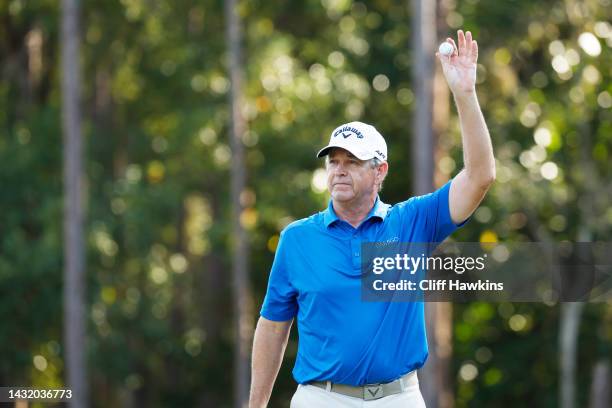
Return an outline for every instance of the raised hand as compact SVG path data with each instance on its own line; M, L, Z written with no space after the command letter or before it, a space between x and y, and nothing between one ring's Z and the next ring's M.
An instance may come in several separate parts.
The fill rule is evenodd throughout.
M458 30L457 34L459 47L450 36L445 40L453 46L454 52L448 56L442 55L436 51L436 56L440 59L445 77L450 88L454 95L458 96L475 92L476 75L476 71L478 55L478 46L476 41L472 39L472 35L470 31L464 34L463 30Z

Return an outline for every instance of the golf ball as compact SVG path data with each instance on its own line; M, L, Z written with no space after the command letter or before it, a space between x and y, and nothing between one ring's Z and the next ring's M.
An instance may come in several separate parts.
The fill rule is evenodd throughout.
M439 53L442 55L449 56L454 52L454 48L450 43L446 42L443 43L439 45Z

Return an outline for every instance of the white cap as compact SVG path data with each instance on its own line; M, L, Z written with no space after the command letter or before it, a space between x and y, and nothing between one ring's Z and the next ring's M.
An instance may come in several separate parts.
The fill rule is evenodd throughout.
M373 158L377 158L382 161L387 161L387 145L382 135L373 126L360 122L355 121L341 125L335 129L331 134L329 144L318 152L317 157L322 157L328 154L331 148L337 147L345 149L361 160L368 160Z

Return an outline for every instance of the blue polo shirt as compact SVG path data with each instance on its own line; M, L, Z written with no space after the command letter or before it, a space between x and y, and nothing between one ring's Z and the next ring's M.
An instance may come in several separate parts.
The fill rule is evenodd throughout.
M422 366L428 355L423 302L366 302L361 300L361 265L360 254L362 242L441 242L459 226L452 222L449 210L450 181L433 193L412 198L392 206L377 200L365 220L356 228L338 218L334 211L331 200L326 210L292 223L282 231L269 279L267 292L261 310L261 316L272 321L287 321L297 316L299 340L293 375L297 382L324 381L353 385L388 382Z

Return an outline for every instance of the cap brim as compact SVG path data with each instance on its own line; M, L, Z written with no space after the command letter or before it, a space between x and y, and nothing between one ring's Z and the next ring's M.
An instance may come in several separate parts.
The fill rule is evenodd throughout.
M317 157L320 158L325 156L329 154L329 151L335 146L326 146L317 153Z
M333 145L328 145L320 150L317 154L317 157L320 158L325 156L329 154L330 150L333 148L338 148L346 150L352 154L356 157L361 160L368 160L374 158L375 156L367 153L359 152L354 151L349 148L343 146Z

